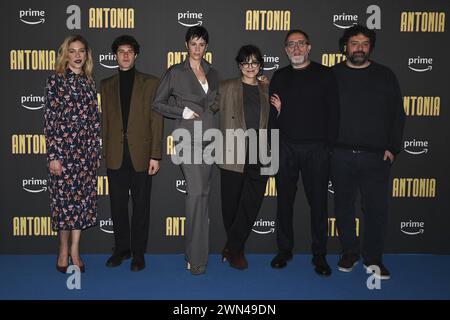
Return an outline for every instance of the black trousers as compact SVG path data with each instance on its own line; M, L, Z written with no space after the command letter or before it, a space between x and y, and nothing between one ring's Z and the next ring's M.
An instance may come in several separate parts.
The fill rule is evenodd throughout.
M113 221L113 225L115 240L115 252L122 252L130 250L134 254L145 254L147 245L149 228L150 202L151 184L152 180L147 171L137 172L133 169L127 145L125 142L123 162L121 168L117 170L107 169L107 173L109 182L109 188L111 211L111 217ZM129 197L130 193L132 200L131 230L128 209Z
M293 224L293 207L297 190L297 184L299 177L299 173L301 170L302 180L307 200L311 210L311 222L312 244L311 250L313 255L324 255L327 251L327 238L328 216L327 208L329 171L329 153L325 145L319 144L295 144L280 140L280 150L279 156L280 164L278 174L276 175L277 193L277 241L279 252L284 253L291 253L294 247Z
M364 222L362 253L363 259L367 262L381 262L388 215L388 189L390 170L390 160L383 161L383 153L367 152L354 150L334 149L331 165L332 180L335 193L334 197L336 222L343 253L360 254L360 245L359 240L356 236L355 209L355 200L358 188L360 192L365 223Z
M222 212L223 220L227 236L227 246L229 250L236 254L244 250L245 243L249 236L263 201L268 177L260 175L260 165L246 165L244 168L244 172L242 173L221 169L221 190Z

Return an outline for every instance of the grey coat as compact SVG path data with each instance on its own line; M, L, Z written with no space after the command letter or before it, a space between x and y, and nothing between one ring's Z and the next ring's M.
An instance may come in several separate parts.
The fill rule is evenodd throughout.
M167 117L176 119L175 128L184 128L189 130L193 134L193 126L194 120L190 119L183 119L182 115L185 107L189 108L201 116L198 120L202 120L202 125L203 131L214 127L213 114L214 106L218 97L218 72L206 61L202 58L201 65L205 73L209 88L206 94L190 66L189 60L187 58L183 63L177 64L169 68L163 76L157 89L153 103L153 109L158 112Z

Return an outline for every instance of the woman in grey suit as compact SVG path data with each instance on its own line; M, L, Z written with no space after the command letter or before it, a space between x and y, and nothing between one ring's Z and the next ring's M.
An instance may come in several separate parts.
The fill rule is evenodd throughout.
M189 145L191 150L183 149L183 153L191 151L191 155L195 153L195 148L202 150L211 146L202 141L202 131L214 127L212 110L214 106L218 89L218 73L203 57L206 51L209 38L207 30L201 26L195 26L188 29L185 38L185 44L188 51L188 56L186 60L169 68L163 76L156 93L153 105L154 110L167 117L176 119L175 129L185 129L190 133L191 141ZM185 258L191 274L196 275L205 273L208 259L209 245L209 221L208 204L209 200L212 165L204 163L194 163L191 156L189 161L182 160L181 167L187 186L187 193L185 205L186 217L185 237L186 241ZM200 123L202 130L198 130Z

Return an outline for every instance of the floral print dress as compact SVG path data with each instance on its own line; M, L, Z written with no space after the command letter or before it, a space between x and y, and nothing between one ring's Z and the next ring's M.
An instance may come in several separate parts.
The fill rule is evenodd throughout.
M58 176L49 172L48 188L50 196L50 205L52 217L52 227L53 231L64 230L82 230L97 224L97 173L100 157L100 122L95 84L83 74L79 75L67 68L64 75L52 75L47 79L45 111L44 116L44 132L46 139L48 165L53 160L59 160L62 166L62 175Z

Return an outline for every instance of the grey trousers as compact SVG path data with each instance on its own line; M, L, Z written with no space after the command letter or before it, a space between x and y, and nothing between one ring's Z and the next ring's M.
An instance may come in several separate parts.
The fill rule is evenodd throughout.
M207 265L209 249L209 197L211 186L211 181L212 165L201 163L203 164L181 164L181 169L185 178L187 186L187 194L185 204L186 223L185 226L185 258L190 264L196 266L203 265Z

